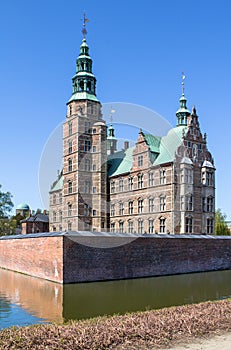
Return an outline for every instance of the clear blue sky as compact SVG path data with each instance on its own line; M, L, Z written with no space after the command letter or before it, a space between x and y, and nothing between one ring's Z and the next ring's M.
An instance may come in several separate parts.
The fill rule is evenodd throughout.
M181 71L186 72L185 89L189 110L195 104L199 115L201 128L208 136L208 146L214 157L216 168L217 205L230 216L230 127L231 114L230 110L231 46L231 23L230 19L231 5L229 0L212 1L207 0L199 1L116 0L87 0L83 1L73 0L41 0L37 1L25 0L9 0L0 2L0 79L1 151L0 156L1 164L0 181L4 191L8 190L12 193L15 206L21 202L27 202L34 210L41 206L38 183L38 171L41 154L45 143L52 132L65 118L67 101L71 94L71 78L75 72L75 63L82 37L81 33L82 15L85 10L90 21L88 27L88 42L93 60L93 71L97 78L97 95L102 103L122 101L142 105L154 110L166 118L171 124L175 126L175 112L178 107L181 90Z

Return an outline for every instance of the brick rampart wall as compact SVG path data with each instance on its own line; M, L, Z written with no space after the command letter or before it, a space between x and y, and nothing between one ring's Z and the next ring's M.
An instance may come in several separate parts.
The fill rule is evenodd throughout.
M0 239L0 267L11 270L54 281L62 283L63 281L63 236L53 237L29 237L32 235L27 235L27 238L19 238L15 239L11 238L7 239Z
M87 237L78 237L77 242L64 236L64 283L69 283L77 281L86 281L104 280L166 275L194 272L198 272L216 270L231 269L231 239L211 238L182 238L178 237L163 237L143 238L141 237L129 243L118 247L103 249L95 248L79 244L80 243L87 244ZM107 246L113 246L120 238L104 237L90 237L91 243L94 242L95 246L101 245L100 240L105 246L105 240L107 240ZM125 242L127 238L122 238Z
M0 239L0 267L20 272L61 283L68 283L93 281L119 279L166 275L195 272L231 269L231 237L220 238L204 236L193 237L171 236L160 236L132 238L128 237L92 236L80 236L67 234L43 236L28 235L24 238L18 238ZM95 248L102 246L106 248Z

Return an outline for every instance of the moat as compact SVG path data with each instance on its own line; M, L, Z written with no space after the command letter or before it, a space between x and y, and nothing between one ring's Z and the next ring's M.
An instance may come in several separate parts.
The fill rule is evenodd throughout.
M121 314L132 311L162 308L174 305L179 305L199 302L209 300L216 300L231 297L231 270L213 272L189 274L138 279L102 282L87 283L63 285L32 277L6 270L0 269L0 329L15 325L27 325L42 322L50 322L54 321L59 322L93 317L107 314L109 315L117 313Z

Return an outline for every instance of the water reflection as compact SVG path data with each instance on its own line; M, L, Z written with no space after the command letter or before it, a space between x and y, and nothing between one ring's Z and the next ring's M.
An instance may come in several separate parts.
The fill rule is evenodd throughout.
M0 269L0 328L8 326L9 315L14 315L21 312L21 317L26 317L25 314L33 317L27 322L36 323L42 319L45 321L56 321L60 322L64 320L88 318L100 315L159 308L167 306L186 304L209 300L223 299L231 296L231 271L224 271L148 278L129 280L100 282L62 285L13 272ZM12 304L16 306L13 309ZM21 324L17 322L13 324Z

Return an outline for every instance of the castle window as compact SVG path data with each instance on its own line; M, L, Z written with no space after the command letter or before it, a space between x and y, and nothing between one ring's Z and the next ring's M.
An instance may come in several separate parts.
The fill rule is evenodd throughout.
M143 233L143 221L144 220L140 219L138 221L138 233L141 234Z
M87 91L91 91L91 82L89 80L87 83Z
M150 234L154 233L154 220L153 219L149 219L149 232Z
M68 216L72 216L72 204L70 203L68 203Z
M84 184L84 192L86 193L90 193L91 184L90 181L85 181Z
M114 233L115 233L115 223L113 223L115 222L111 223L110 228L111 232Z
M91 166L91 162L90 159L86 158L85 157L84 164L84 170L86 171L90 171Z
M138 174L138 189L139 189L143 188L144 183L143 178L143 174Z
M188 233L192 233L193 231L193 221L192 217L186 217L185 220L185 232Z
M211 172L206 172L206 185L209 186L213 186L214 184L214 174Z
M192 169L190 169L186 168L185 171L185 183L190 184L192 184L192 177L193 179L192 173Z
M121 221L119 223L119 232L122 233L124 232L124 223L125 222Z
M68 159L68 172L71 172L72 170L72 159Z
M60 224L59 229L59 231L62 231L62 226Z
M97 189L94 185L92 192L93 190L93 194L96 194L97 193Z
M84 70L84 62L81 62L81 70Z
M154 198L149 198L149 212L154 212Z
M154 176L153 172L150 172L149 175L149 186L153 186L154 184Z
M96 128L93 129L93 134L96 134L97 130L96 132Z
M160 169L160 184L166 184L166 171L162 169L161 171Z
M68 125L68 130L69 136L72 135L72 122L69 122Z
M72 140L68 141L68 154L71 154L72 152L72 141L70 141Z
M128 188L129 190L133 190L133 177L129 177L128 180Z
M57 204L56 203L56 194L54 194L53 197L53 205Z
M141 155L142 156L138 156L138 167L142 167L143 165L143 156Z
M159 229L160 233L165 233L166 227L166 219L162 217L159 219Z
M97 149L96 146L93 146L93 153L95 153Z
M164 196L160 196L160 211L165 211L166 209L166 197Z
M111 193L115 193L115 181L111 181Z
M124 188L123 181L123 179L120 179L119 182L119 191L122 192Z
M129 214L133 214L133 201L129 201L128 206L128 212Z
M62 193L59 193L59 204L62 204Z
M207 212L213 212L214 210L214 198L212 197L208 197L207 200Z
M138 213L143 213L143 199L139 199L138 202Z
M89 152L91 148L91 141L89 140L84 140L84 150L85 152Z
M115 216L115 204L111 204L111 216Z
M71 194L73 192L73 188L72 183L70 180L68 183L68 193Z
M70 222L68 222L68 231L71 231L72 229L72 223Z
M89 205L85 203L84 206L84 216L89 216L91 213L91 209Z
M59 211L59 221L62 221L62 211Z
M56 222L57 218L56 216L56 212L54 210L53 215L53 222Z
M84 83L82 79L79 83L79 91L83 91L84 89Z
M93 171L96 171L97 169L96 164L93 164Z
M189 194L185 196L185 210L188 211L192 211L193 209L193 198L192 194Z
M213 218L207 218L207 234L213 234L214 228L214 222Z
M93 212L93 216L96 216L97 214L97 212L94 208Z
M123 202L120 202L119 205L119 215L123 215L124 213L124 206Z
M129 233L133 233L134 230L133 221L129 220L128 223L128 231Z
M56 230L56 226L53 226L53 232L57 231Z

